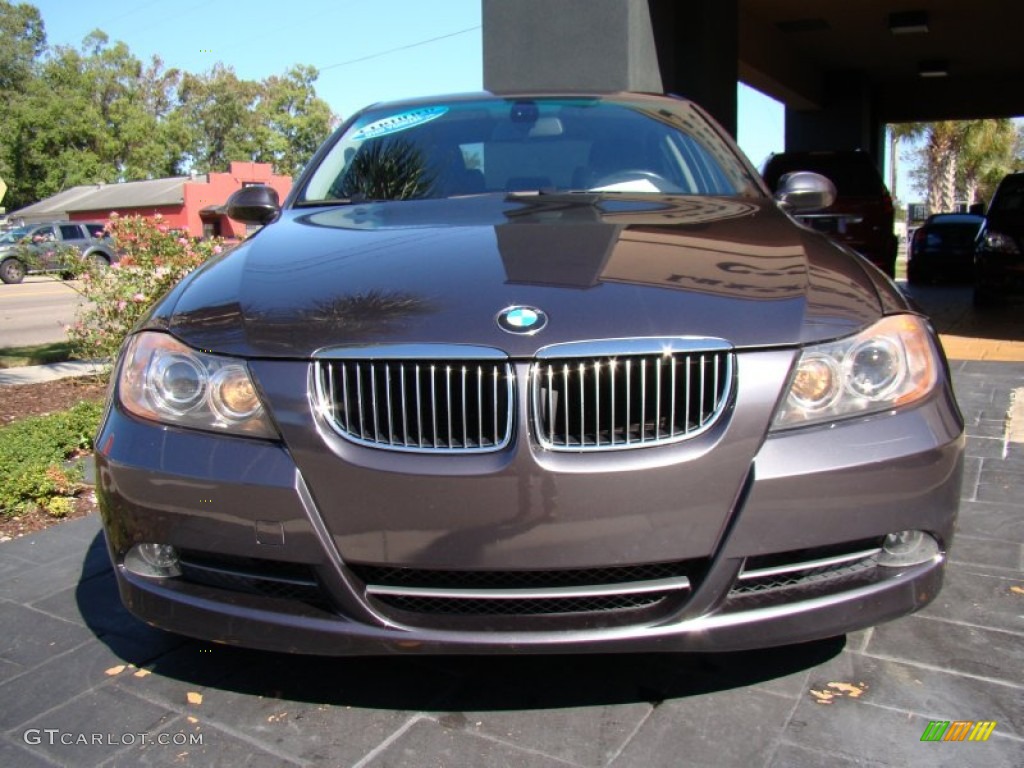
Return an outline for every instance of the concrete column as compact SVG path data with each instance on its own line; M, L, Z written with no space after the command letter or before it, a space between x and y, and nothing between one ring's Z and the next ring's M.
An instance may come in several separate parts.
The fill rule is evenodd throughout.
M739 19L737 0L648 0L664 90L693 100L705 108L735 137L737 123L737 102Z
M569 90L590 92L637 91L662 92L647 0L482 0L484 87L493 92L533 90Z
M867 151L881 168L883 157L884 125L877 119L875 112L874 95L866 76L860 72L833 72L825 74L822 109L813 110L797 110L787 107L785 144L787 150L856 149Z

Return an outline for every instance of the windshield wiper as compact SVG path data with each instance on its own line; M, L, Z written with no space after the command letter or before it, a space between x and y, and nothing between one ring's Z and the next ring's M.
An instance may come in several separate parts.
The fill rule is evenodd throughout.
M367 199L361 196L347 198L332 198L312 200L303 200L295 203L295 207L300 208L309 207L340 206L353 204L367 202Z

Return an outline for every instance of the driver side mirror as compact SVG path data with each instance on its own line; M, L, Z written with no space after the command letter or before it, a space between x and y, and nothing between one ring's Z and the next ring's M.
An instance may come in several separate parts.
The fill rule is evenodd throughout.
M278 193L271 187L264 185L254 185L245 187L233 193L228 199L225 206L228 217L242 223L264 225L276 220L280 213L280 203Z
M773 198L785 209L792 211L803 211L828 208L834 203L837 195L836 189L832 182L826 177L816 173L807 171L797 171L781 175Z

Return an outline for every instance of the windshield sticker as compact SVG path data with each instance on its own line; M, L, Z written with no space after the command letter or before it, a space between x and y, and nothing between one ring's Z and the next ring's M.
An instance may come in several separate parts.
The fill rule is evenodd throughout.
M408 111L378 120L360 129L352 136L352 140L365 140L393 134L426 123L444 115L450 108L446 106L438 106Z

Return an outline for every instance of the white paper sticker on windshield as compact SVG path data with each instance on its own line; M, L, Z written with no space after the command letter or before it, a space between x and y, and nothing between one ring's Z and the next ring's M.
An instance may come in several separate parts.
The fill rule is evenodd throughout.
M450 108L446 106L437 106L408 111L378 120L360 129L352 136L352 140L363 140L375 138L399 132L426 123L444 115Z

